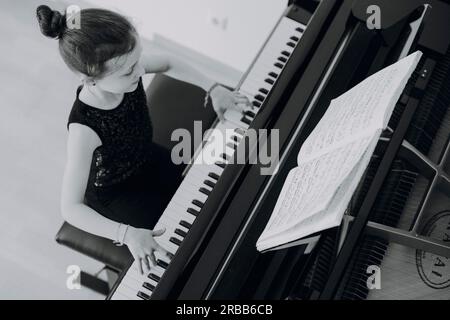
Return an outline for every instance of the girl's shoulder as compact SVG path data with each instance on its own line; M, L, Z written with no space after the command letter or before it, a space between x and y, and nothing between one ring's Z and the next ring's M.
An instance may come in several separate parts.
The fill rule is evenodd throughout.
M88 119L87 121L87 116L88 114L85 109L83 104L78 98L78 94L80 89L81 88L77 89L77 95L69 114L67 124L67 129L69 129L69 125L72 123L77 123L87 125Z
M102 145L102 141L96 132L90 127L86 125L79 123L74 122L69 125L69 141L73 141L73 145L81 146L79 147L84 148L88 148L89 150L93 150L98 147Z
M79 94L81 90L81 85L77 90L77 95L70 112L68 118L67 125L67 129L69 133L69 138L75 136L80 138L87 139L101 143L101 138L95 127L96 120L92 118L92 113L87 110L86 106L83 102L79 100Z
M68 127L70 123L76 122L85 125L90 126L94 126L97 121L98 123L108 110L101 109L95 106L102 103L101 102L93 98L91 94L90 96L81 84L77 89L74 103L73 104L68 118L67 127Z

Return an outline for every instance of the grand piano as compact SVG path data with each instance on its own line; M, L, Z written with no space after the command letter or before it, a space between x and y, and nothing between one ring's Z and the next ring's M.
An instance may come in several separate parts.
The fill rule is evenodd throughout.
M250 98L253 105L243 114L228 112L224 123L215 122L211 125L218 130L233 129L235 133L228 142L225 152L211 165L194 164L188 167L185 178L158 222L157 227L167 227L167 232L157 240L173 254L172 258L158 256L158 263L148 274L140 275L134 262L124 270L108 298L125 300L178 299L450 299L450 93L450 3L440 0L371 1L361 0L329 0L319 1L301 0L291 2L236 89ZM341 225L321 232L316 246L303 245L261 253L256 250L256 241L267 223L287 174L296 164L296 156L302 144L321 118L332 100L375 72L416 50L422 50L423 56L397 104L388 126L379 141L368 168L349 205ZM249 129L279 129L280 158L279 171L273 175L261 175L262 165L249 163L235 164L229 160L241 147ZM381 13L381 28L367 28L367 7L377 4ZM368 287L368 279L379 271L380 287ZM257 150L256 145L246 149L246 161Z

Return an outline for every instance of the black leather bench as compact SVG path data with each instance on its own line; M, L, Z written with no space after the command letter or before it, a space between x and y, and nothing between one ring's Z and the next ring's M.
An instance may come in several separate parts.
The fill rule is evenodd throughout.
M205 93L202 89L187 83L179 81L161 74L157 74L146 91L149 108L154 128L153 137L154 142L170 150L177 142L171 140L171 133L178 128L184 128L190 131L193 138L194 120L202 121L202 128L203 132L211 126L216 116L211 106L203 107ZM119 247L114 245L111 240L88 233L65 222L56 235L56 241L60 244L86 255L104 264L106 269L119 273L127 267L131 261L132 257L126 246ZM111 285L97 278L98 273L93 276L83 272L81 276L81 284L106 295ZM194 149L194 139L191 139Z

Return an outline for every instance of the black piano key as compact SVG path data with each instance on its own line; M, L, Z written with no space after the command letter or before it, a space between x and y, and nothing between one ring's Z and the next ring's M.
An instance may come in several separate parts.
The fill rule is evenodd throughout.
M140 291L137 293L137 296L145 300L150 300L150 296L149 296L146 294Z
M144 282L143 287L148 290L151 291L153 291L155 288L155 286L147 282ZM160 261L159 259L158 261Z
M214 164L222 168L223 170L226 166L226 164L222 162L217 162Z
M191 203L201 208L203 207L204 203L196 199L193 199Z
M290 37L290 39L296 42L300 41L299 40L299 38L295 36L291 36L293 37Z
M199 190L200 192L208 196L211 194L211 191L205 188L201 187Z
M187 236L187 233L180 229L176 228L175 230L175 234L176 234L184 238Z
M215 174L217 173L211 172L207 175L210 177L216 180L220 179L219 178L219 175ZM204 180L207 181L209 180Z
M169 240L170 242L178 246L180 246L182 242L182 241L174 237L171 237Z
M234 135L230 138L234 141L237 142L239 142L241 139L240 138Z
M270 76L276 79L278 76L278 74L274 72L270 72L269 75Z
M160 259L157 260L157 265L164 269L166 269L167 268L169 264L166 262ZM180 229L177 229L174 231L178 230ZM184 231L179 230L182 232Z
M278 62L277 62L273 65L276 67L280 69L282 69L284 65Z
M302 27L297 27L295 30L302 33L306 30Z
M245 131L241 128L236 128L235 131L236 132L241 135L244 135L245 133Z
M277 60L283 63L286 63L287 62L287 58L283 57L279 56L281 57L276 58L279 59Z
M182 220L179 224L187 229L190 229L192 226L192 224L191 224L186 221Z
M268 78L264 80L265 82L270 84L273 85L274 84L274 80L269 78Z
M256 115L254 112L250 111L245 111L244 114L249 117L254 118Z
M199 213L200 212L192 208L188 208L187 211L189 213L195 216L198 216Z
M228 147L234 149L232 150L236 150L237 149L237 145L233 143L229 142L225 145Z
M282 51L281 54L287 57L291 56L290 55L290 53L286 51Z
M266 95L270 92L268 90L264 88L259 88L261 89L257 90L265 95Z
M157 275L153 273L150 273L148 276L148 278L156 282L159 282L161 278Z
M261 107L261 102L257 101L253 101L252 104L253 106L258 108Z
M251 120L244 116L244 117L241 118L240 121L248 125L252 124L251 123Z
M258 101L263 102L265 98L263 95L259 94L256 94L254 98Z
M226 161L228 161L230 158L230 156L225 153L223 153L219 156L222 158Z
M215 184L215 183L209 180L205 180L204 183L204 184L213 188L214 188Z
M293 48L295 47L295 43L293 42L288 42L287 45Z
M169 252L167 252L166 255L169 259L173 259L174 256L175 255Z

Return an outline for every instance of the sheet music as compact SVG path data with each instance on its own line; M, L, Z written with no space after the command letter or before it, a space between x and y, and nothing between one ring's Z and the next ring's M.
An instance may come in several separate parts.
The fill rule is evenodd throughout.
M377 129L386 127L395 106L407 82L421 57L422 53L418 50L417 52L378 72L369 77L342 95L332 100L327 111L303 145L298 156L298 164L304 159L320 156L322 153L330 151L330 148L338 148L370 132L374 133Z
M265 238L261 237L257 245L258 250L262 251L274 246L280 246L285 243L294 241L296 239L303 238L320 231L339 225L347 208L349 202L358 185L358 183L363 175L378 141L375 137L368 146L361 159L354 168L353 167L336 189L324 209L319 210L305 218L299 219L297 223L286 224L284 230L278 230L270 235L268 233Z
M326 113L302 146L297 158L298 166L289 173L270 219L258 241L257 246L259 251L298 239L339 224L351 198L369 162L382 130L386 127L396 103L403 91L422 54L418 51L369 77L342 95L332 101Z
M281 192L275 208L266 228L267 230L260 240L273 236L278 233L282 233L290 229L300 221L306 220L310 218L317 221L316 215L327 208L337 192L356 165L361 159L368 149L369 145L374 144L378 139L370 135L366 136L347 145L332 151L326 154L303 163L290 172Z

